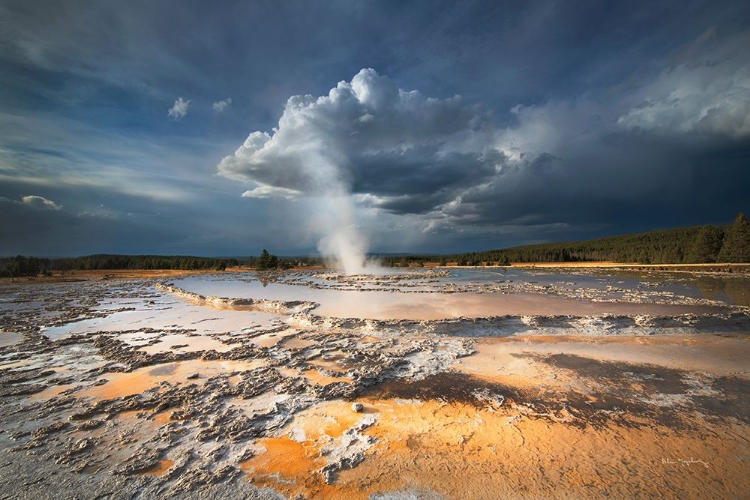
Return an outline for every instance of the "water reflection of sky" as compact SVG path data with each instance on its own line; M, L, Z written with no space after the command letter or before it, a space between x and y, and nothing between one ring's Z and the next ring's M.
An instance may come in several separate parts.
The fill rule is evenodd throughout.
M279 316L255 311L223 311L219 315L215 310L199 305L191 304L168 295L161 297L137 300L129 299L105 299L95 310L107 313L105 316L89 318L60 325L43 327L41 333L52 341L75 335L86 335L101 332L113 332L134 331L149 329L160 332L186 331L199 335L209 335L218 333L237 334L258 329L263 329L279 324ZM137 341L127 342L136 345Z
M555 286L568 289L584 288L598 290L606 290L610 287L633 291L646 289L650 290L670 292L680 296L696 299L706 299L724 302L728 304L750 306L750 277L742 277L719 275L702 275L680 272L613 270L606 269L578 270L562 273L556 270L508 268L488 269L453 269L451 276L439 279L444 282L473 283L480 283L493 280L523 282Z
M413 279L400 283L354 282L343 285L324 278L322 274L313 273L299 276L284 282L297 284L307 289L310 284L316 287L330 287L334 285L338 288L365 290L414 291L435 291L436 284L482 285L505 282L536 284L542 286L553 286L568 290L587 289L603 291L617 289L628 291L648 290L669 292L681 296L697 299L702 298L740 305L750 305L750 278L726 276L702 276L686 273L651 272L596 270L592 272L573 271L564 273L553 270L507 268L473 268L469 269L452 269L449 277L437 277L426 275L424 271L411 270L406 273L389 273L413 275ZM316 292L296 290L294 299L290 298L291 291L287 285L273 282L265 283L259 282L253 272L237 275L196 276L178 280L178 286L200 294L248 298L263 298L271 300L303 300L316 301ZM220 287L204 286L208 283L221 283ZM261 296L256 292L263 290Z
M192 276L174 281L176 286L196 294L235 298L247 298L277 301L308 301L320 304L315 313L325 316L383 319L432 319L502 315L571 315L624 314L680 314L699 311L695 306L642 303L627 303L615 304L558 295L531 293L527 290L514 293L503 293L487 289L486 293L482 293L481 287L500 283L533 284L540 287L550 286L573 292L583 289L599 291L605 298L620 300L630 292L669 292L682 297L703 298L704 294L695 284L664 280L656 282L629 277L576 274L519 269L481 268L453 270L448 277L437 277L424 271L409 271L408 279L392 282L375 277L367 281L339 281L326 279L320 275L292 275L291 284L258 281L253 274L235 275ZM438 293L453 285L459 290L474 290L468 293ZM658 293L654 297L672 296Z

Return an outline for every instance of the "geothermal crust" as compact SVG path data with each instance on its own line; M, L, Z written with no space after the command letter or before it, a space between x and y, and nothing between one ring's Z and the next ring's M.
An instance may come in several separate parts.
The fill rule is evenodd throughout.
M389 290L393 293L533 293L599 301L602 312L596 315L515 315L417 320L327 317L317 313L318 303L210 296L154 279L78 283L6 285L0 291L0 449L0 492L15 498L58 498L62 497L145 498L443 498L626 497L643 494L665 498L708 497L741 498L750 487L750 407L747 402L750 317L744 307L682 296L649 287L575 290L571 287L522 283L449 283L449 270L380 277L348 277L331 273L298 273L258 276L264 280L296 286L350 291ZM615 303L659 303L661 315L606 313L610 299Z

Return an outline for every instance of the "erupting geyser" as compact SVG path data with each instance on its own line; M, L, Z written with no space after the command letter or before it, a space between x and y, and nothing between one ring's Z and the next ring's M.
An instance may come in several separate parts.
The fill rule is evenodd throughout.
M322 235L318 244L318 249L324 257L328 260L330 265L349 275L364 274L380 274L380 268L377 262L367 260L367 238L359 231L355 216L355 209L348 191L345 185L339 178L331 177L318 200L323 209L312 223L315 231ZM324 172L332 172L336 169L320 169Z
M353 207L348 197L341 196L325 199L330 207L326 212L336 216L328 217L320 224L324 235L318 244L318 250L327 258L333 260L332 264L347 274L352 275L357 274L372 273L372 270L366 270L366 252L367 243L364 237L358 232L353 215Z
M495 148L496 131L479 108L465 105L459 96L443 99L426 97L416 90L403 90L391 79L367 68L358 72L350 82L340 81L326 96L296 95L289 98L278 124L271 132L253 131L233 154L224 158L218 166L220 175L249 183L252 187L242 195L249 198L280 198L304 201L305 208L295 207L294 216L303 215L297 234L312 230L322 254L347 274L377 273L379 267L366 262L367 239L356 223L355 215L371 210L384 214L397 213L418 200L418 213L426 213L454 199L465 178L479 179L497 174L499 162L507 161L506 156ZM461 175L451 175L457 165L461 165Z

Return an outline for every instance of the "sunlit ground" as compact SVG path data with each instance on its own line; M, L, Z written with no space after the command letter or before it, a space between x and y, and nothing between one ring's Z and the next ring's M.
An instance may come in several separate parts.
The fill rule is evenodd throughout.
M8 465L0 468L0 487L12 497L21 483L25 493L50 498L58 473L71 492L95 481L99 488L148 496L221 495L321 498L567 498L652 496L659 498L741 498L750 487L750 407L746 401L750 382L750 320L743 302L748 278L568 270L437 270L350 277L321 271L263 275L249 273L47 284L11 284L0 289L0 363L2 419L0 442Z

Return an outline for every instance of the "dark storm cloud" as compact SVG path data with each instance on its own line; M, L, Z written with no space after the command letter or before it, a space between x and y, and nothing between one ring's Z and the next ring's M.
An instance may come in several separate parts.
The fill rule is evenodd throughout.
M740 1L580 2L573 6L556 0L528 2L352 1L226 2L217 7L203 2L6 1L0 4L0 182L4 221L14 218L0 243L0 253L65 247L71 253L120 248L170 248L169 252L247 253L259 244L295 253L315 248L298 213L323 209L305 194L332 177L353 196L361 224L370 228L375 251L454 250L690 224L728 222L738 210L749 211L748 76L750 6ZM251 182L246 186L215 175L217 164L248 138L237 155L221 164L222 173ZM354 90L352 77L368 66L377 69ZM189 104L166 116L178 98ZM80 229L69 239L60 225Z
M474 185L494 175L496 171L496 167L503 159L502 154L449 152L442 152L439 145L409 147L407 150L396 152L382 152L355 156L351 161L351 175L354 179L352 189L354 193L393 197L391 196L426 194L437 195L447 188L451 190Z
M444 100L425 97L417 90L399 89L391 78L362 69L350 82L340 82L326 97L291 96L274 134L253 132L243 146L218 166L224 176L258 183L264 196L278 188L304 195L321 195L314 178L319 169L332 169L354 195L365 195L366 205L397 215L420 215L427 230L518 224L618 225L634 215L649 219L649 225L669 224L669 220L687 221L723 209L726 215L741 209L748 199L731 186L750 186L750 172L716 156L729 145L743 158L750 140L750 57L737 49L750 41L746 32L718 41L712 31L700 35L676 56L677 62L637 88L605 106L588 97L513 108L515 123L505 127L495 126L481 109L467 104L458 96ZM718 167L731 170L727 179L709 183L714 192L724 186L725 195L719 200L704 196L708 185L694 182Z

